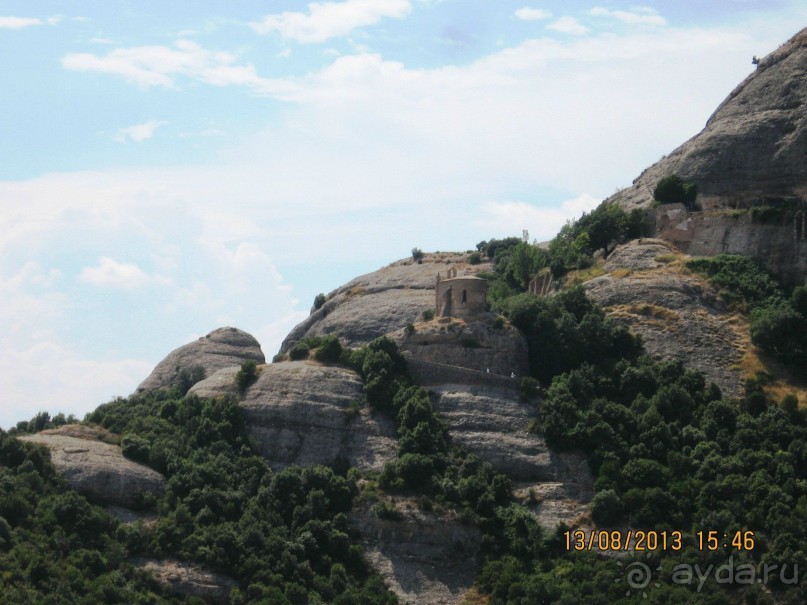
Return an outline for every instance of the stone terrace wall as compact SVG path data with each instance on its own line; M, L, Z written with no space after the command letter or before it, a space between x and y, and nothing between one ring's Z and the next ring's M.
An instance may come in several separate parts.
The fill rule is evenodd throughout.
M495 386L518 390L521 377L512 378L499 374L484 372L467 368L407 358L407 363L410 373L417 384L423 386L455 383L460 384L490 386Z

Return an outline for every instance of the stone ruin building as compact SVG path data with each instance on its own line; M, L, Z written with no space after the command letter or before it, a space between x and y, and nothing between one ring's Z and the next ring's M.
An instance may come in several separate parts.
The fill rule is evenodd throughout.
M470 275L457 276L457 268L449 268L446 279L441 279L441 274L437 275L435 299L435 312L437 317L451 317L464 318L486 312L487 308L486 296L488 288L487 280Z

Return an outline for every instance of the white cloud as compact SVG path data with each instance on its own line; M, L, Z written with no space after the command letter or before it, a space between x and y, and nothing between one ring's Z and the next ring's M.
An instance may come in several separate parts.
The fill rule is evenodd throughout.
M550 18L553 14L549 11L544 9L539 9L527 7L523 7L515 11L515 15L518 19L526 21L533 21L542 20Z
M313 2L308 5L308 14L300 12L286 12L264 16L262 20L249 24L258 33L265 34L277 32L284 38L303 43L320 43L335 37L345 36L357 28L375 24L384 18L400 18L411 12L411 0L346 0L342 2Z
M132 290L147 284L153 279L135 264L129 263L120 263L109 257L102 257L97 266L84 268L79 277L80 281L96 286Z
M30 347L19 349L7 346L0 347L0 388L4 395L4 402L0 409L0 427L8 429L22 419L28 420L40 411L47 411L54 415L62 411L65 415L74 414L79 418L96 408L99 404L133 392L137 384L148 375L153 366L148 362L134 359L102 360L87 358L70 349L52 341L44 340Z
M63 17L59 15L55 15L45 19L10 16L0 16L0 29L23 29L29 27L42 25L44 24L55 25L62 21Z
M568 16L564 16L547 25L546 28L550 30L572 35L583 35L591 31L587 27L579 23L574 17Z
M30 18L10 16L0 16L0 29L21 29L33 26L42 25L43 21L38 18Z
M75 71L113 74L146 88L154 86L176 88L175 77L182 75L215 86L235 85L248 87L267 94L278 94L282 92L282 83L259 77L253 65L236 65L237 56L230 53L210 51L189 40L178 40L173 48L162 46L147 46L115 49L102 57L87 53L72 53L65 56L61 62L64 68Z
M152 138L157 128L168 123L164 121L151 120L143 123L119 129L115 139L119 142L124 142L128 141L139 142Z
M587 194L583 194L575 198L562 202L559 207L548 208L517 201L489 202L482 205L479 214L475 220L476 224L484 227L497 236L502 236L519 234L525 229L529 230L530 237L542 241L551 239L567 221L579 218L583 213L594 209L601 202L599 198Z
M667 25L666 19L657 13L654 9L647 7L636 7L629 11L607 9L602 7L595 7L588 12L593 16L604 16L614 18L625 23L633 25L646 25L663 27Z

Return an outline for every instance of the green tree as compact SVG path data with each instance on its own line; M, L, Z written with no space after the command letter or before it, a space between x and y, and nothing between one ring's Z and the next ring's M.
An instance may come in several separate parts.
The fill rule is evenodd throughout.
M685 183L681 177L676 174L672 174L661 179L657 184L653 192L654 199L662 204L679 203L684 204L687 208L692 209L697 196L697 185L690 183Z

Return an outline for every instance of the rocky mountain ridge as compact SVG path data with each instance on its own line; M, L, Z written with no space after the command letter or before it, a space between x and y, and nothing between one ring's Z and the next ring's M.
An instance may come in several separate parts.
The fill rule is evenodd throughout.
M711 116L702 131L643 172L629 187L606 199L629 210L639 208L651 210L658 236L674 243L683 251L693 255L742 254L754 258L773 273L792 283L799 283L807 272L807 118L804 111L807 99L807 27L774 52L759 60L757 67L726 99ZM654 210L653 190L662 178L675 174L698 187L696 206L691 212L679 205L662 206Z

